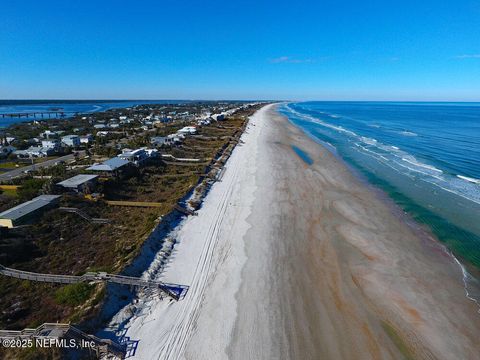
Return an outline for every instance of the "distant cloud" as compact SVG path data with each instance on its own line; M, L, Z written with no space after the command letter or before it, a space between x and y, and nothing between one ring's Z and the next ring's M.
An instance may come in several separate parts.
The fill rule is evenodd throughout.
M465 55L461 55L454 57L457 59L471 59L476 58L480 59L480 54L463 54Z
M305 59L291 58L293 57L285 56L280 56L282 57L275 58L270 60L271 63L289 63L293 64L306 63L313 63L316 61L314 60L309 58Z

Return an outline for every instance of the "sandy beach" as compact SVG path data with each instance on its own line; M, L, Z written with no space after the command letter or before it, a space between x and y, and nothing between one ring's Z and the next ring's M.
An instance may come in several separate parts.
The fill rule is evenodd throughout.
M111 325L115 326L133 312L125 327L127 336L138 342L134 358L145 359L418 359L478 359L480 352L480 316L478 304L466 297L461 268L442 246L427 233L408 225L399 210L355 177L344 163L292 125L270 105L253 115L241 142L234 151L226 166L222 181L214 184L197 216L186 218L171 234L178 240L168 266L157 278L166 282L190 285L190 290L184 300L177 302L145 298L116 316ZM299 150L311 159L312 163L299 156ZM156 265L146 272L152 274Z

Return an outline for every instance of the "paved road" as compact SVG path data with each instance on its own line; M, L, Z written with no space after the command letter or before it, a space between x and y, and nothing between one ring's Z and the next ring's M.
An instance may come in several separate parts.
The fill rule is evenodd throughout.
M36 164L22 167L14 169L10 171L0 174L0 181L7 181L23 175L24 175L25 171L31 170L35 170L40 168L44 168L48 167L53 166L59 161L67 161L75 158L73 154L69 154L64 156L49 160ZM84 151L79 151L78 153L80 157L86 156Z

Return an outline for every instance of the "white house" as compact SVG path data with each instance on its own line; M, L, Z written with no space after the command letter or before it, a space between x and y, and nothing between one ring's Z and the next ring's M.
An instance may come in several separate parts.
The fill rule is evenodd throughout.
M80 137L76 135L69 135L62 137L62 143L66 145L67 146L74 147L78 147L80 144Z
M80 137L80 143L83 144L88 144L92 143L94 139L93 135L89 134L81 136Z
M182 134L195 134L197 131L195 126L187 126L177 131L177 133Z
M134 150L128 149L124 149L121 154L117 156L122 159L123 159L135 164L135 165L139 165L141 164L149 158L148 154L145 150L145 148L141 148Z
M51 137L54 137L58 134L54 131L48 130L45 130L44 132L40 134L42 137L47 138L47 139Z
M42 140L42 147L52 149L55 151L57 151L60 147L60 141L57 139L49 139L47 140Z
M54 154L55 151L51 148L47 148L39 146L32 146L25 150L17 150L13 153L19 158L29 158L42 157L46 157Z
M211 118L217 121L223 121L225 118L224 114L213 114L212 116L211 114Z

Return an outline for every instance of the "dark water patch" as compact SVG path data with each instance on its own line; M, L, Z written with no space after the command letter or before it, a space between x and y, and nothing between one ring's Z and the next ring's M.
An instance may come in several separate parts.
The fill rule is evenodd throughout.
M291 145L291 147L295 152L303 161L309 165L313 165L313 161L310 157L305 151L298 147L294 145Z

